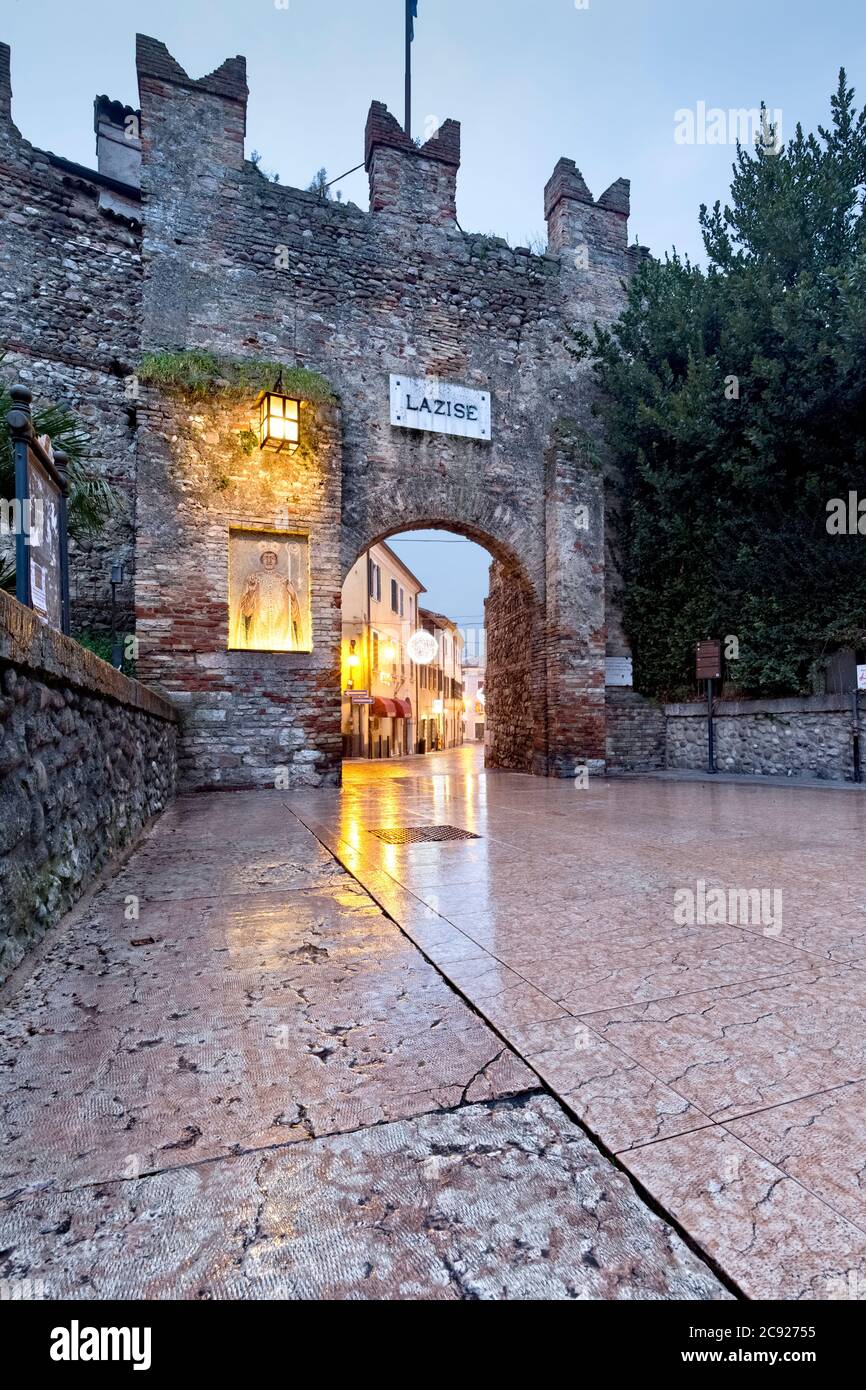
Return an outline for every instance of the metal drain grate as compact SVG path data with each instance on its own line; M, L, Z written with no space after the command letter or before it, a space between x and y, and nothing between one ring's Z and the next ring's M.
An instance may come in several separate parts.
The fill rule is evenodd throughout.
M369 832L389 844L409 844L413 843L463 840L480 838L480 836L466 830L447 825L435 825L388 828L373 830Z

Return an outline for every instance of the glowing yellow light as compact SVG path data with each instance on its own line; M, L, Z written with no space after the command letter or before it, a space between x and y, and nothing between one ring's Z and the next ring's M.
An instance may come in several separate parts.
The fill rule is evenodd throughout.
M285 449L294 454L299 445L300 437L300 402L273 392L265 392L260 403L260 422L259 439L261 448L277 451Z

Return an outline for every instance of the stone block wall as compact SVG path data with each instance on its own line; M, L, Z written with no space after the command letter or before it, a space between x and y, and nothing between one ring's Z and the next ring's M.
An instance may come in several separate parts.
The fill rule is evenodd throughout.
M171 799L175 782L175 721L171 706L142 685L127 678L52 628L8 595L0 591L0 979L4 978L49 926L71 906L110 857L134 841L144 827Z
M608 687L606 691L606 745L608 770L645 771L663 769L666 763L666 721L664 711L661 706L627 687Z
M853 720L851 698L836 695L772 700L717 702L715 721L716 764L720 772L817 778L839 781L853 781ZM665 705L667 764L669 768L705 769L707 758L707 712L705 703ZM866 701L862 701L859 722L860 741L866 777Z
M604 493L601 469L587 432L574 421L558 421L546 460L545 514L546 566L546 616L543 641L547 692L547 773L557 776L573 776L578 768L587 767L594 773L605 770L605 654L606 650Z
M126 580L118 594L122 630L132 629L134 552L135 413L126 382L137 362L141 305L141 214L126 216L99 204L103 187L91 173L32 146L12 123L9 46L0 43L0 345L0 373L7 385L20 378L33 390L35 407L49 402L67 405L89 437L91 469L111 483L119 502L118 511L101 535L72 544L70 555L70 593L73 627L107 631L110 598L109 569L114 559L125 563ZM135 207L135 189L128 200Z
M11 289L0 303L0 344L10 351L10 370L43 395L66 401L94 434L94 459L128 504L106 534L72 559L74 622L104 628L108 613L108 564L123 559L129 582L120 595L124 629L133 578L132 525L135 521L140 660L150 679L166 678L175 642L179 656L171 697L197 711L184 720L184 775L196 785L223 783L229 773L254 777L247 756L271 765L275 739L289 738L294 772L330 776L333 747L328 699L337 650L243 669L244 655L217 689L213 626L223 601L216 540L232 510L218 493L203 510L199 482L183 480L184 438L171 405L149 391L130 399L129 378L140 353L202 348L235 359L266 358L318 370L331 381L342 404L341 497L336 521L342 577L373 542L416 526L444 526L484 544L532 600L533 729L519 758L537 770L568 776L576 764L604 758L603 663L605 639L618 655L623 641L614 604L604 614L603 518L592 539L575 545L569 514L581 465L562 453L557 423L565 417L592 434L593 375L570 351L574 329L614 320L636 258L628 244L629 184L620 179L594 201L573 161L560 161L544 193L549 254L537 255L491 236L466 233L457 222L461 127L452 119L417 147L381 103L372 103L364 136L370 210L271 183L245 156L247 86L244 59L232 58L204 78L191 78L159 41L139 35L136 57L141 113L103 97L96 102L101 171L89 171L29 146L12 124L7 49L0 48L0 183L4 200L0 263ZM491 392L494 435L485 442L396 428L390 423L389 376L439 377ZM175 567L194 596L186 633L175 616L159 638L156 595ZM224 725L221 700L237 701L238 730L260 724L253 753L234 732L207 742ZM301 527L320 505L314 491L309 497L292 492L290 519ZM327 606L335 599L328 567L313 576ZM192 662L193 625L203 621L206 649ZM127 187L109 172L140 170L140 190ZM121 128L133 116L135 147L121 145ZM286 730L284 700L301 702ZM174 518L172 539L159 519L162 507ZM592 507L604 507L599 476ZM187 512L180 496L186 490L197 499ZM159 492L168 476L174 479L167 500ZM203 567L192 577L185 554Z
M545 685L532 675L532 632L537 628L539 616L531 594L505 565L495 561L490 568L489 593L485 605L487 665L485 675L486 721L485 765L524 772L533 772L533 755L546 759L546 706L539 707L535 693Z
M342 405L341 576L373 542L418 525L447 527L484 544L529 599L533 722L515 764L566 776L577 762L604 762L604 568L601 476L587 489L584 467L565 450L556 430L563 414L592 431L593 373L569 352L573 329L611 321L619 311L633 260L627 246L628 189L621 180L584 214L586 189L561 178L545 202L551 229L551 255L535 255L488 236L465 234L456 221L461 127L452 120L418 148L380 102L372 103L365 133L365 160L370 181L370 211L269 182L243 155L247 84L242 59L231 59L205 78L191 80L160 42L139 35L137 57L141 109L144 283L142 345L145 351L202 348L231 358L266 357L318 370L333 384ZM494 436L486 442L396 428L390 422L390 373L443 378L491 392ZM141 437L139 452L139 635L149 680L168 667L172 644L150 652L152 596L168 567L141 539L163 498L158 490L170 465L183 489L183 454L154 399L148 408L146 432L163 433L169 450L159 468L149 466L164 444ZM570 506L589 489L597 523L590 538L577 539ZM257 754L225 747L216 756L241 759L236 775L273 775L242 760ZM196 546L186 513L178 512L174 545ZM558 713L555 751L537 739L553 707ZM279 730L274 712L261 711L274 736L256 741L269 762ZM576 256L565 231L579 215L586 255ZM314 732L315 711L304 707L290 717L295 727ZM307 747L322 754L316 768L328 773L330 740ZM278 657L273 672L295 682L296 665ZM233 771L228 763L200 767L214 781ZM197 776L184 753L184 779ZM557 611L549 622L548 585Z
M340 411L331 407L302 407L303 449L296 454L244 451L238 437L252 423L249 406L187 401L143 389L137 580L139 673L171 700L181 719L179 770L184 787L312 785L338 781L341 757L340 700L341 571L340 566ZM313 650L281 653L229 650L228 533L234 527L298 533L309 538Z

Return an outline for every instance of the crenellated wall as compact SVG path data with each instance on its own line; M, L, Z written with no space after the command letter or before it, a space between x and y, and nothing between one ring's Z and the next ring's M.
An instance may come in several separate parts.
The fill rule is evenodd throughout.
M304 780L333 777L338 718L331 729L340 579L372 542L417 525L452 528L486 546L528 604L532 728L516 722L501 733L512 764L568 776L576 764L604 765L604 653L624 650L618 615L605 579L604 457L592 413L594 379L569 350L574 329L614 320L637 255L627 244L628 183L620 179L594 201L573 161L560 160L544 192L550 252L542 255L461 229L458 220L460 125L450 120L417 147L381 103L372 103L364 136L370 211L272 183L245 157L246 69L239 56L202 79L192 79L158 40L137 36L139 110L99 97L95 109L101 174L64 167L26 146L1 109L14 184L27 166L40 189L49 245L35 220L29 247L19 254L20 224L13 219L6 244L10 258L23 254L51 288L44 304L6 306L20 350L71 405L99 414L97 456L136 500L135 596L140 670L185 711L181 759L186 783L270 780L280 739L294 747L291 775ZM338 430L319 457L320 474L279 470L265 457L248 488L218 400L189 406L149 385L130 401L127 377L140 353L205 349L232 359L264 358L313 369L328 378L340 403ZM313 590L321 605L314 651L256 662L225 649L227 532L232 523L261 517L266 492L292 526L315 532ZM483 441L395 428L390 423L389 374L442 378L492 395L492 439ZM129 532L124 521L99 544L90 564L73 563L73 586L81 612L105 592L106 555L129 560ZM143 234L116 210L127 196L141 199ZM72 350L57 342L69 317L79 316ZM207 465L189 444L190 427L206 445ZM590 524L576 528L574 508L586 508Z
M137 54L142 125L142 192L145 206L143 340L145 350L204 348L226 356L274 357L324 373L342 406L341 574L375 541L416 525L449 527L484 544L529 600L533 611L529 673L537 725L502 732L516 763L566 776L576 762L604 765L604 511L601 473L588 468L578 445L563 443L563 416L575 436L593 433L591 375L568 351L573 328L614 318L633 262L626 245L627 185L621 181L585 211L586 256L576 257L567 233L577 194L558 166L556 191L547 195L552 255L539 255L460 230L455 214L461 128L452 120L422 146L414 145L381 103L372 103L365 135L370 212L271 183L244 156L246 81L243 60L233 59L199 82L188 78L161 43L139 36ZM394 428L390 423L389 375L432 376L491 392L493 439L486 442ZM170 455L181 487L184 461L153 396L141 440L140 519L151 518L161 504L165 463L152 470L150 459ZM169 595L164 573L139 545L139 609L156 610ZM140 623L143 668L152 680L166 653L148 650L148 625ZM578 534L572 510L588 502L592 523ZM228 657L225 690L238 691L236 659ZM300 524L307 503L302 487L289 511ZM218 498L211 500L210 521L231 522Z

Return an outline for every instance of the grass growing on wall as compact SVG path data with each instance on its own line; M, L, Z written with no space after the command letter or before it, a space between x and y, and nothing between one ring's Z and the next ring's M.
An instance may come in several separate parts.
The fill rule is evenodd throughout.
M318 373L305 368L262 359L238 359L222 357L203 350L190 350L181 352L148 353L141 359L137 374L140 382L155 385L198 399L218 397L237 400L258 395L263 391L278 389L285 395L314 404L329 404L337 402L336 393L324 377Z

